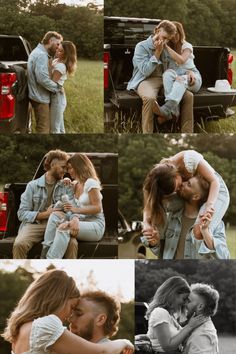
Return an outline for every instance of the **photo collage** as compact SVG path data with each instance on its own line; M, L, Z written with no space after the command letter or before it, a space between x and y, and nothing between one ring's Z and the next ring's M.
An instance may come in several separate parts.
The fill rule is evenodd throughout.
M236 0L128 0L0 0L0 308L0 354L236 354L236 60Z

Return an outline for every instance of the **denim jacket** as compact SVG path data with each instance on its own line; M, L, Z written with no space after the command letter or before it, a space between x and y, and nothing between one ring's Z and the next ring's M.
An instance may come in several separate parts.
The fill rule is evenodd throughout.
M49 57L48 53L45 48L42 44L38 44L38 45L31 53L29 57L27 66L28 74L28 78L29 98L37 102L44 103L50 103L50 92L55 93L61 90L61 86L57 84L57 83L50 79L49 74L48 63Z
M136 45L133 60L133 66L134 66L132 78L130 80L127 87L127 90L136 90L139 84L153 73L157 66L157 65L161 65L162 67L162 71L164 70L162 61L157 59L155 55L153 55L154 49L155 49L153 43L152 36L150 36L145 40L140 42Z
M22 222L20 228L26 223L32 223L36 222L36 218L38 213L45 210L47 199L47 192L46 185L45 174L39 178L31 181L27 184L25 192L21 196L21 201L19 209L17 214L20 221ZM73 190L71 187L64 185L63 181L58 181L54 189L52 199L54 205L60 199L63 194L67 194L69 197L69 199L73 198Z
M227 247L226 240L224 223L222 220L215 228L213 231L213 235L214 251L208 248L203 240L198 240L194 237L193 232L193 227L190 228L188 232L186 237L184 255L184 259L212 259L229 259L230 257L229 251ZM174 259L181 231L182 223L182 215L184 210L183 208L177 211L170 212L167 219L166 225L163 232L163 236L165 243L163 254L163 259ZM149 247L150 249L156 256L160 255L160 246Z

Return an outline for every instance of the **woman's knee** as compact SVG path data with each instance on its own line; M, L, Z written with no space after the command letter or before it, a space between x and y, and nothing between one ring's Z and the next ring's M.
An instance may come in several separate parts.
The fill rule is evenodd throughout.
M167 69L163 74L163 80L166 79L172 79L172 80L176 78L177 76L176 72L175 71L171 69Z

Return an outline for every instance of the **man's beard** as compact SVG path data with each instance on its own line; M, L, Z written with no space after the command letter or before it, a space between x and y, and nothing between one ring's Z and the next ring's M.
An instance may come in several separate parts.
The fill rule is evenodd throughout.
M52 57L54 57L56 53L56 49L52 47L53 48L48 48L48 54Z
M93 339L94 325L94 321L92 318L89 323L85 326L87 327L82 328L77 334L86 340L91 341L92 337Z

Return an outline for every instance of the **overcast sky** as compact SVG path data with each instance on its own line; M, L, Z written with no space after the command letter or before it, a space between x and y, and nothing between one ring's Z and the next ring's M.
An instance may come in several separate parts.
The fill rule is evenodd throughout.
M64 3L76 5L81 5L85 6L86 5L90 2L94 3L98 5L102 5L104 4L104 0L60 0L61 3Z

